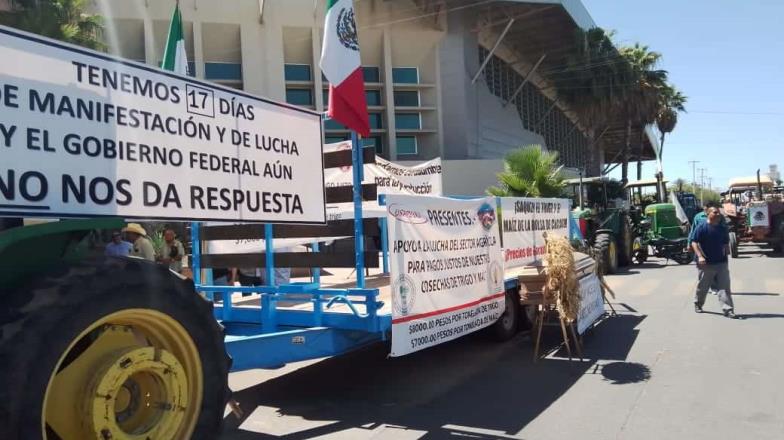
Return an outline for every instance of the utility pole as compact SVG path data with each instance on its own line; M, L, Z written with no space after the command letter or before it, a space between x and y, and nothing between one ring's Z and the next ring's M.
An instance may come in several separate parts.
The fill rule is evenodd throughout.
M703 168L699 168L701 178L700 181L700 202L703 206L704 204L704 189L705 175L705 171L707 171L707 169Z
M692 184L692 188L696 193L696 167L695 169L696 164L700 162L701 161L693 160L691 161L687 161L692 165L693 175Z

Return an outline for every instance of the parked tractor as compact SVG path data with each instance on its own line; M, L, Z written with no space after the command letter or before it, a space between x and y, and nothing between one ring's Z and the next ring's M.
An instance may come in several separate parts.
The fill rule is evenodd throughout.
M660 258L671 259L680 264L689 264L693 259L693 252L688 247L688 216L682 211L678 213L678 206L674 203L663 203L664 198L659 189L661 185L657 180L643 180L629 183L625 186L629 191L632 216L636 221L636 236L633 248L633 258L637 264L643 264L652 255ZM645 187L652 187L656 189L655 194L651 197L655 203L642 203L649 199L643 196ZM637 197L631 196L636 193Z
M628 207L624 189L620 182L604 177L593 177L566 180L567 188L573 197L574 208L572 212L572 217L577 223L581 232L599 265L600 272L609 274L616 273L619 267L629 265L632 261L633 252L632 247L635 240L634 232L635 228Z
M760 175L758 170L756 177L735 178L730 180L728 191L722 194L724 198L723 203L724 216L729 220L731 253L734 258L738 255L738 245L742 243L760 243L770 245L776 252L781 252L784 245L784 191L779 187L775 187L773 182L768 176Z

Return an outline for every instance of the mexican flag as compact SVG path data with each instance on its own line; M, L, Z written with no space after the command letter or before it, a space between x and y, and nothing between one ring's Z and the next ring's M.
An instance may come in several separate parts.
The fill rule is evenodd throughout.
M182 19L178 1L174 11L172 17L163 59L161 67L166 70L172 71L179 74L188 75L188 64L183 33Z
M360 57L356 25L352 0L328 0L320 67L330 84L329 97L328 116L365 137L370 133L369 122Z

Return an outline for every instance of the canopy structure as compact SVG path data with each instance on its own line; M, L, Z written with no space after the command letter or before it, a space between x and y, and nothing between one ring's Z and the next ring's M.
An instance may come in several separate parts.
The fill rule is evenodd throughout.
M632 188L652 186L656 186L659 182L655 179L643 179L645 180L632 181L628 182L625 186L627 188ZM666 185L669 182L665 180L662 183Z
M758 183L757 176L749 176L747 177L739 177L730 179L729 183L728 185L729 189L750 188L756 188ZM759 182L763 188L772 188L774 184L773 180L769 176L765 175L759 175Z
M488 58L495 54L527 73L525 80L532 83L553 101L553 107L557 106L585 133L588 129L575 112L563 103L559 102L552 81L558 75L562 75L568 64L569 58L577 52L575 33L578 29L588 30L597 26L580 0L516 0L496 1L456 0L417 0L416 2L424 12L433 16L437 26L441 11L468 10L476 19L474 32L478 34L480 40L490 51ZM617 163L622 160L621 153L626 142L627 124L625 118L619 117L605 127L596 128L597 144L604 149L604 160L606 164ZM659 147L657 137L652 126L643 126L636 124L631 127L631 148L630 153L632 160L654 160ZM520 90L510 90L508 101L512 101ZM480 75L485 64L475 73L474 80ZM638 148L641 137L643 142L642 152Z

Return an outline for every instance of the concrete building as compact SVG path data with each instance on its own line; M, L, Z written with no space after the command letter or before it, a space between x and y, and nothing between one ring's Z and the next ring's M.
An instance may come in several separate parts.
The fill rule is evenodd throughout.
M770 164L769 166L769 170L767 174L771 179L772 181L777 182L781 180L781 175L778 169L778 168L777 164Z
M496 181L495 173L502 170L505 152L524 145L537 144L559 152L563 164L573 170L584 169L590 149L586 135L587 129L576 114L557 100L549 79L560 71L574 47L574 31L596 26L579 0L478 1L474 0L354 0L372 134L364 143L375 146L380 155L401 162L425 160L441 156L444 160L446 193L479 194ZM325 2L310 0L234 0L230 3L204 0L181 0L188 56L193 76L323 112L327 105L327 84L318 70ZM113 54L152 64L160 64L174 1L126 0L103 0L96 2L97 12L106 17L108 43ZM617 160L626 126L621 121L603 132L597 144L605 163ZM345 139L349 132L333 121L325 122L326 143ZM643 159L651 159L655 138L646 133ZM598 165L586 174L598 174Z

